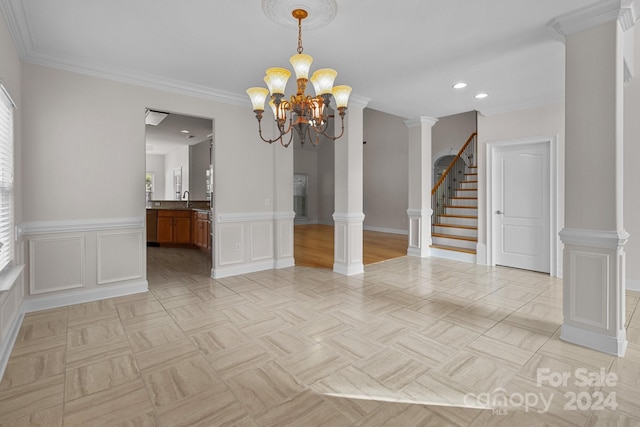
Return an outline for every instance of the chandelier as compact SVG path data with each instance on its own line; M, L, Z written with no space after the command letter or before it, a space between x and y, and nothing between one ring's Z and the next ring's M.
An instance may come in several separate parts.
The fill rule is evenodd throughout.
M317 145L321 135L334 141L344 135L344 117L346 113L351 87L345 85L333 86L337 74L335 70L327 68L319 69L314 72L310 80L314 87L317 96L313 97L305 94L310 67L313 59L310 55L303 53L302 38L302 20L308 16L307 10L295 9L292 13L293 17L298 20L298 44L297 53L290 57L290 62L296 74L297 84L297 93L291 96L289 102L285 98L285 86L292 72L284 68L270 68L266 70L265 82L268 86L268 90L262 87L254 87L247 89L258 123L259 135L262 140L268 143L279 141L283 147L288 147L293 139L294 129L299 136L302 145L308 139L313 145ZM265 139L262 134L261 123L266 99L270 92L271 97L270 104L280 136L273 139ZM337 136L332 136L327 133L333 112L330 106L331 95L333 95L341 120L341 133ZM283 137L290 133L288 141L284 142Z

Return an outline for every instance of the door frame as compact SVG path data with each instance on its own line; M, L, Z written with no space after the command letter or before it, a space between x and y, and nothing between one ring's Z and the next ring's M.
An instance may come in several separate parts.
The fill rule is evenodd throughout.
M498 207L493 205L493 195L496 190L498 183L493 180L493 171L496 153L499 148L530 145L535 144L545 144L549 150L550 165L549 170L549 237L550 275L554 277L562 277L562 261L558 258L562 255L561 242L558 235L559 219L558 186L558 166L557 135L532 137L486 142L486 167L485 171L486 187L486 205L485 214L487 231L486 232L486 265L495 266L495 254L496 246L494 242L496 238L496 229L494 225L495 217L493 213Z

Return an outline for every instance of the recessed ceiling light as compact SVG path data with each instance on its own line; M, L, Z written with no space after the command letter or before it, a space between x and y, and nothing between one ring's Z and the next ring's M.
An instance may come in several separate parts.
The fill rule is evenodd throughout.
M475 98L480 99L486 98L489 95L486 93L478 93L479 94L475 95Z
M458 82L453 85L453 88L457 89L461 89L466 87L467 85L467 83L463 82Z
M189 132L189 130L184 129L180 131L180 132L184 134L188 134Z

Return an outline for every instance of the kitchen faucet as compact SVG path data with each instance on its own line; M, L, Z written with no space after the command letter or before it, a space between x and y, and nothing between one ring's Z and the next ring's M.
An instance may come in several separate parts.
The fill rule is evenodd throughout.
M186 207L189 208L190 206L190 199L189 201L190 194L188 190L185 190L182 197L183 197L184 200L185 196L187 198Z

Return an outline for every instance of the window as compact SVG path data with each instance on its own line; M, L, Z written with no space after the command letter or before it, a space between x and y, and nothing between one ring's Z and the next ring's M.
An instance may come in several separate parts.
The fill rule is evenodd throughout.
M154 173L152 172L146 172L146 201L149 202L152 200L153 196L154 177Z
M10 97L3 84L0 81L0 198L0 270L4 269L13 261L14 248L13 229L14 217L13 170L13 146L14 142L13 127L13 112L15 105Z

